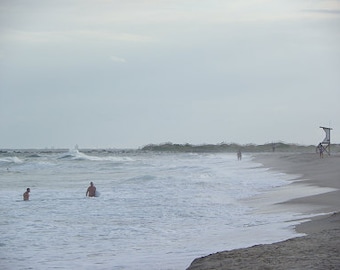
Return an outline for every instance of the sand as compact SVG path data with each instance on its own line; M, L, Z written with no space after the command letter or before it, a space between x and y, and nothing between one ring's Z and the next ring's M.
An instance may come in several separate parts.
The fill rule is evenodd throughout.
M203 257L195 259L187 269L188 270L237 269L330 269L340 269L340 155L325 156L322 160L316 154L284 153L268 153L264 154L257 154L255 160L266 167L277 171L295 175L296 180L286 188L285 186L287 196L275 205L268 206L265 202L272 201L265 196L261 198L253 198L259 202L263 202L261 211L279 211L284 209L291 208L301 213L316 215L310 221L301 223L295 227L296 231L307 234L305 236L289 239L278 243L258 245L252 247L220 252ZM302 186L307 187L307 191L310 190L311 195L302 197L296 192ZM322 194L314 194L319 191L315 186L324 188ZM275 196L275 191L267 196ZM284 194L281 189L280 194Z

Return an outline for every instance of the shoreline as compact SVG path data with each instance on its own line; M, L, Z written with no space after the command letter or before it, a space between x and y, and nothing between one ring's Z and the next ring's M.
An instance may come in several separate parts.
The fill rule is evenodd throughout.
M311 189L315 188L315 194L291 197L287 196L283 201L269 207L264 202L263 206L266 212L271 207L281 207L281 211L285 209L292 209L297 212L312 216L311 218L301 220L301 223L295 226L295 230L306 235L271 244L261 244L250 247L219 252L195 259L186 270L240 269L340 269L340 155L325 156L322 160L316 153L255 153L254 160L270 170L296 176L292 183L285 187L287 192L296 190L302 185ZM269 196L275 196L275 193L268 192Z

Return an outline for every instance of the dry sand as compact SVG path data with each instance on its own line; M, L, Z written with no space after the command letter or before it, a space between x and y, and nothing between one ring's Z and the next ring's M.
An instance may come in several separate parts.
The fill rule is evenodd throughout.
M302 213L318 215L310 221L297 225L296 230L307 235L272 244L258 245L252 247L216 253L200 258L194 260L187 270L240 269L340 269L340 155L325 156L322 160L315 154L283 153L269 153L265 154L256 154L256 161L271 169L290 174L296 175L296 181L289 185L287 190L295 191L299 186L303 185L323 187L327 192L320 194L296 198L287 196L286 201L280 204L291 208ZM321 213L329 213L329 214L320 216ZM267 207L264 202L263 207ZM274 210L278 211L279 207Z

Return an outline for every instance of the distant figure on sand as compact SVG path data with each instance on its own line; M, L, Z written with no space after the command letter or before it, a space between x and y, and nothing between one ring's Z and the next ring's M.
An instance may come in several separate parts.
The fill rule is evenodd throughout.
M23 193L23 199L24 201L28 201L29 200L29 196L30 188L27 188L26 192Z
M93 183L94 182L90 182L90 186L88 188L86 192L86 196L93 197L95 197L96 189L96 188Z
M239 160L243 159L242 158L242 154L240 149L237 154L238 161Z
M320 142L319 145L317 147L318 153L319 151L320 158L323 158L323 153L324 149L322 144Z

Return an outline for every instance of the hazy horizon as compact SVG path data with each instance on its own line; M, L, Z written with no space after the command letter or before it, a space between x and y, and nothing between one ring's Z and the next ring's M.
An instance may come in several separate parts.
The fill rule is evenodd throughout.
M208 143L197 144L185 143L168 142L154 143L150 143L136 147L125 148L109 147L84 147L76 145L69 147L68 146L56 147L52 146L48 147L34 148L35 147L29 148L0 148L0 151L13 150L52 150L80 150L78 151L87 150L138 150L148 146L161 146L170 144L174 146L184 146L188 145L193 147L208 146L221 146L226 145L231 146L236 145L242 147L249 147L253 146L257 147L262 146L269 146L274 145L277 147L281 145L293 146L300 147L309 147L314 146L316 147L319 142L316 144L303 144L293 143L287 142L278 141L274 142L269 142L260 144L250 143L241 144L232 142ZM339 146L340 144L336 143L332 143L331 146Z

